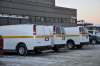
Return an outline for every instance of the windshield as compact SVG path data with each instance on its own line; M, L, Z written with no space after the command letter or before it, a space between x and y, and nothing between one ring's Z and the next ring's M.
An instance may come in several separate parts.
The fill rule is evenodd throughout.
M96 35L99 36L100 36L100 32L97 32Z

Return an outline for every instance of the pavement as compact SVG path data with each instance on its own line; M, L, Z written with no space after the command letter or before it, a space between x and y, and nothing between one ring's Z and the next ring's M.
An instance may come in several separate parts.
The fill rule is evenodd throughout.
M45 51L41 54L37 54L31 53L27 56L19 56L15 54L7 54L7 55L5 54L0 56L0 66L100 66L100 45L97 45L93 46L86 46L82 49L73 49L75 50L62 49L58 52L53 52L52 50L46 51Z

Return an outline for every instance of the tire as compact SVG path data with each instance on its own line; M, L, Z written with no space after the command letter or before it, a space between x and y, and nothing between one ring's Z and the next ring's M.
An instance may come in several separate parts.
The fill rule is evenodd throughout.
M68 41L67 44L67 48L70 49L74 49L75 47L75 45L73 41Z
M94 45L98 42L95 40L91 40L90 44L91 43L93 45Z
M76 45L77 50L78 49L80 49L84 46L82 45Z
M16 50L17 48L17 54L22 56L26 56L27 54L27 50L26 46L17 46Z

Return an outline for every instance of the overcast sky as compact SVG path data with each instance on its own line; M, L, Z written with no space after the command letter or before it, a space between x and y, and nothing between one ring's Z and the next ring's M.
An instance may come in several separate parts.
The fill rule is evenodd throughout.
M81 19L83 19L89 22L91 22L95 24L100 24L100 0L56 0L56 5L59 6L65 7L78 9L78 15L77 13L78 16L79 21Z

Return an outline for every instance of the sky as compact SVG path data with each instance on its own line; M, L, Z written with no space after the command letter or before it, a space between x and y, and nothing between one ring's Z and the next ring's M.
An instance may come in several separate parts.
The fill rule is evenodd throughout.
M56 2L56 6L66 7L69 8L73 8L77 9L77 12L78 20L85 20L87 22L92 23L96 25L100 24L100 0L55 0Z

